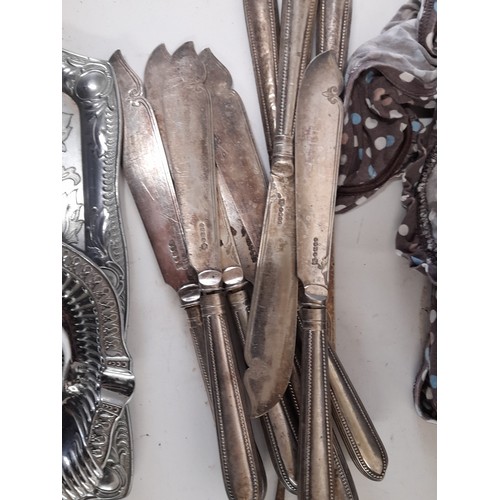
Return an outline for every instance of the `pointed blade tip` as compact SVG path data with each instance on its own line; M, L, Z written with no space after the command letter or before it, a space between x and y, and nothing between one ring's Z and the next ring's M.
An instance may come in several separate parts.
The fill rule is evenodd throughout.
M244 374L244 384L248 398L249 408L251 418L257 418L269 412L269 410L277 404L284 393L288 384L288 379L282 391L277 391L267 394L263 387L261 374L255 374L255 373L250 366ZM277 384L273 387L277 388Z

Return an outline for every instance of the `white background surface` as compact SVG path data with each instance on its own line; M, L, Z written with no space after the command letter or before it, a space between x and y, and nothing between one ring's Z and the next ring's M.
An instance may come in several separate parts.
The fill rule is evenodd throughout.
M432 500L436 498L436 426L423 421L415 413L412 396L414 377L420 365L425 337L422 322L426 300L425 278L409 268L407 262L395 254L394 238L403 213L399 200L400 182L393 182L366 204L336 218L335 234L337 350L387 449L389 464L385 479L378 484L366 479L352 466L351 471L361 500ZM164 284L148 239L127 186L121 182L121 198L128 250L130 294L128 344L134 363L136 389L130 406L134 437L134 478L129 500L166 498L176 500L222 500L226 497L222 482L214 426L188 332L186 319L174 291ZM266 153L247 38L242 3L235 0L121 0L64 0L62 48L95 58L107 59L119 48L128 62L141 77L149 54L162 42L171 53L187 40L193 40L198 53L208 46L232 74L234 87L243 99L263 161ZM350 51L378 33L401 5L398 0L354 0ZM276 478L265 449L261 447L268 474L268 500L274 498Z

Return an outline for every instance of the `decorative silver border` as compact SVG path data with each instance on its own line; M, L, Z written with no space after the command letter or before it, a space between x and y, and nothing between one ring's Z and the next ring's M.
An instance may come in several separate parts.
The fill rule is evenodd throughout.
M79 110L82 173L63 167L63 179L70 180L83 194L83 209L72 199L71 213L63 213L62 277L63 281L63 326L70 349L63 352L63 383L62 500L105 499L118 500L127 495L130 488L132 469L132 443L127 404L133 392L134 384L130 358L125 343L128 295L126 248L119 209L118 180L121 145L121 119L117 89L111 64L82 56L62 50L62 92L73 100Z
M119 156L121 149L121 122L118 96L112 67L108 62L85 57L62 50L62 91L73 99L78 107L80 114L85 214L85 252L108 276L119 296L123 311L126 312L127 299L126 266L126 251L118 200L118 174Z

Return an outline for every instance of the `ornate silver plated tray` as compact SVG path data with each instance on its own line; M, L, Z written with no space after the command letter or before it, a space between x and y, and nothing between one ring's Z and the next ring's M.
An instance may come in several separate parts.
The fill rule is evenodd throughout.
M62 499L74 500L92 498L121 499L129 492L132 466L131 436L127 405L134 388L131 360L125 345L127 301L127 280L126 251L118 201L119 154L121 145L121 125L116 86L112 69L107 62L81 56L62 50L62 59L62 281Z

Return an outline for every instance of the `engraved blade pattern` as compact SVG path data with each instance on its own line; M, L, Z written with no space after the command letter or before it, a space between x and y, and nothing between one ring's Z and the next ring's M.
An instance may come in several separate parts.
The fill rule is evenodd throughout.
M200 60L204 63L207 73L205 84L211 95L214 134L215 140L215 158L218 169L219 187L231 225L236 230L235 239L245 272L246 279L253 282L264 215L267 186L267 180L264 169L258 154L242 101L232 86L231 74L208 48L200 53Z
M214 163L213 141L206 139L213 136L212 125L210 96L203 84L205 77L204 65L199 61L192 42L186 42L171 56L163 44L155 49L147 61L144 82L147 98L155 113L176 190L190 262L198 273L208 269L220 271L219 244L216 204L216 181Z
M116 51L110 60L115 72L120 90L124 120L123 166L126 178L151 242L165 282L177 291L186 284L196 282L196 275L189 264L175 191L154 113L144 94L142 82L125 61L120 51Z

